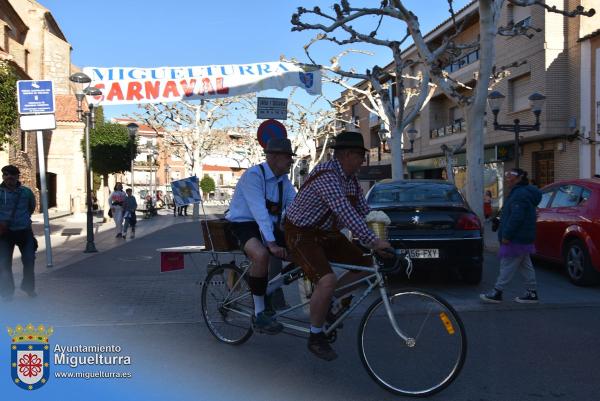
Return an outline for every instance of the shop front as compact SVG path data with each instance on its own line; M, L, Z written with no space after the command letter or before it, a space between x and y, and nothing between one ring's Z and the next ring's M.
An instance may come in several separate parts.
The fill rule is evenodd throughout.
M502 206L503 190L504 159L506 161L506 155L501 155L498 158L498 147L486 148L484 152L484 191L491 191L492 205L493 209L497 209ZM406 164L410 179L447 179L446 164L446 157L440 156L439 157L410 161ZM452 169L455 179L455 183L458 189L464 194L464 190L467 182L466 161L466 153L462 152L454 155L452 163Z

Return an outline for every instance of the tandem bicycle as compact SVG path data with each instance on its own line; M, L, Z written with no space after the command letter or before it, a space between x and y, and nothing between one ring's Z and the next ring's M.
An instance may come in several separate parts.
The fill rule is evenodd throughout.
M413 264L406 253L396 249L394 259L386 260L371 252L373 263L371 267L331 263L332 268L365 271L368 275L337 290L364 284L366 288L337 319L323 330L330 341L335 341L342 324L372 292L378 292L379 296L364 312L358 328L357 346L362 364L372 379L386 390L401 395L420 397L437 393L446 387L459 375L465 360L467 349L467 340L463 323L454 308L440 296L418 289L408 289L392 291L388 288L388 278L404 269L410 270ZM206 277L202 284L201 295L202 314L210 333L220 341L232 345L239 345L247 341L253 333L251 318L254 312L253 300L248 287L249 262L245 259L240 263L219 263L214 251L210 251L213 257ZM307 300L275 312L275 316L285 329L283 333L310 334L305 321L303 327L294 315L311 301ZM303 277L302 269L291 262L276 276L269 281L267 294L282 286L286 286Z

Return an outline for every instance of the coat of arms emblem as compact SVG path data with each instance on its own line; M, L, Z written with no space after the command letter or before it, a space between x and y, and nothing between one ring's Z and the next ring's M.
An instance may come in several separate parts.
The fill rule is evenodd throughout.
M52 327L46 328L44 325L34 326L31 323L24 327L18 324L15 328L8 328L8 333L11 338L11 374L13 382L18 386L26 390L34 390L39 388L48 382L50 371L50 356L48 338L52 335L54 331Z
M314 80L314 76L313 73L309 72L305 73L303 72L299 72L299 76L300 80L305 86L307 88L311 88L313 85Z

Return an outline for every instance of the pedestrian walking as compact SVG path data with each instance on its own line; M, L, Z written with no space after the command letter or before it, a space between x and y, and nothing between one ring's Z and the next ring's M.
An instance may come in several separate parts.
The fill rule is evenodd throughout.
M526 170L515 168L505 174L507 186L511 190L504 204L498 232L498 237L500 244L499 254L500 264L500 271L495 286L490 292L480 295L481 300L490 303L498 303L502 301L502 294L506 286L511 280L518 269L525 280L526 292L521 296L514 299L518 303L538 303L538 297L535 271L530 256L535 250L534 245L536 230L536 208L541 199L541 191L529 183Z
M16 166L12 165L2 167L2 182L0 186L0 295L5 302L13 299L15 286L12 269L13 248L17 245L21 253L21 258L23 266L23 277L20 288L31 297L37 296L35 289L34 267L37 242L33 234L31 216L35 209L36 203L33 192L19 182L20 171Z
M123 239L126 239L128 228L131 225L131 239L135 238L135 229L137 220L136 218L137 202L135 198L132 194L132 189L128 188L126 191L126 197L124 201L124 222L122 236Z
M117 235L115 236L118 238L122 237L123 224L123 220L124 202L127 195L123 190L123 185L119 182L114 186L114 191L110 194L109 199L110 211L112 212L108 215L114 219Z

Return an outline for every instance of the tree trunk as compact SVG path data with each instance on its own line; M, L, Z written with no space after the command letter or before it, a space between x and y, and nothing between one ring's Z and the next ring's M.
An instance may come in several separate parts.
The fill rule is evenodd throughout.
M446 166L447 180L454 184L455 183L455 179L453 169L453 157L454 153L449 150L445 150L444 153L445 154Z
M484 126L488 89L495 59L495 39L497 31L497 21L503 1L497 2L489 0L480 0L479 8L480 20L480 49L481 55L477 85L470 105L467 109L466 120L468 129L466 150L467 162L467 199L470 206L483 222L484 218L483 212L484 174Z
M403 151L402 152L403 144L402 128L398 126L392 128L391 142L390 146L392 167L392 179L395 180L404 178Z

